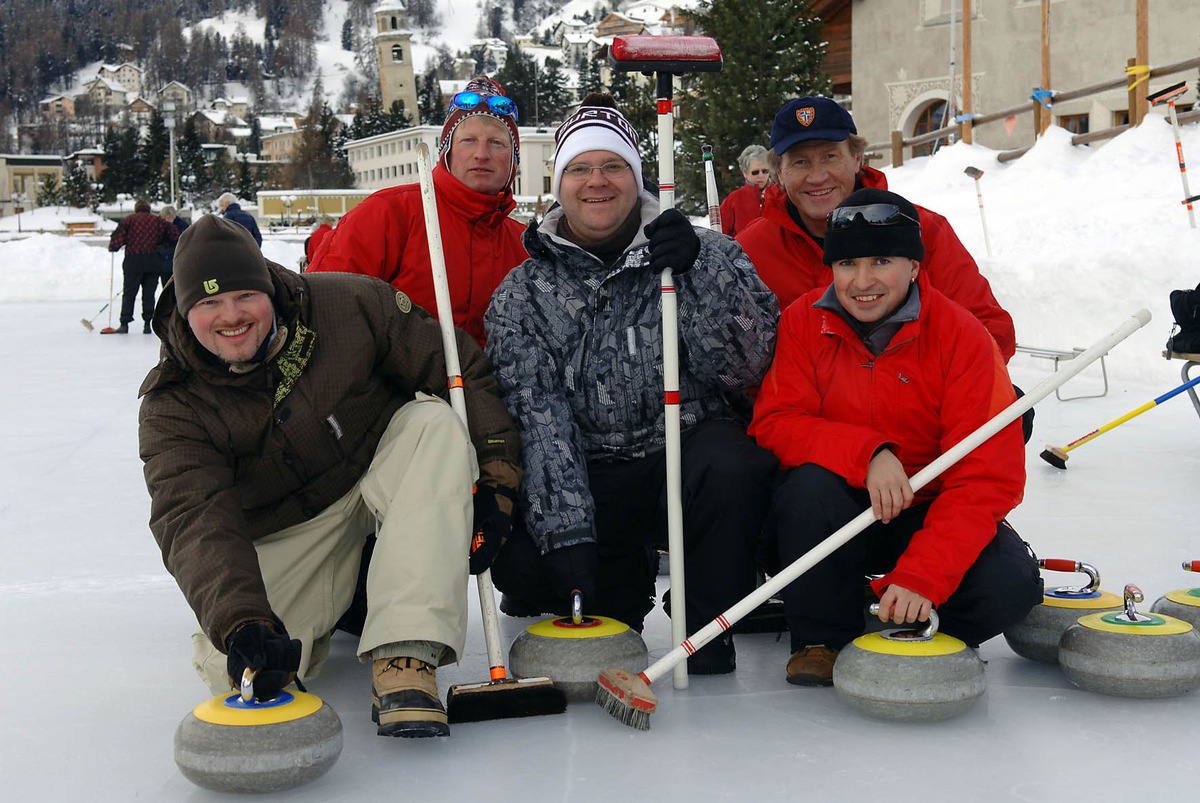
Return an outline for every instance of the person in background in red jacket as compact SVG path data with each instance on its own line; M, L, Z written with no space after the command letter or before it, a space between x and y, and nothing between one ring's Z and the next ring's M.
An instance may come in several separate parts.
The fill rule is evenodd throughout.
M770 180L770 173L766 158L766 149L760 145L748 145L738 157L738 163L746 182L742 187L730 193L720 207L721 220L723 233L732 237L762 215L764 192Z
M124 247L122 301L119 326L110 333L127 334L134 317L134 304L140 288L142 298L142 314L145 334L151 334L151 321L154 313L156 285L163 270L162 258L159 253L159 246L173 246L180 234L175 226L151 212L150 204L144 198L135 202L135 211L119 223L110 238L109 251L114 253Z
M826 215L856 190L865 187L888 189L885 174L864 164L863 157L867 143L858 133L850 113L833 101L815 96L788 101L774 119L767 159L777 183L766 188L762 217L737 233L737 239L758 270L763 281L777 296L781 310L808 291L828 286L832 275L822 260L823 240L826 233ZM1015 354L1016 340L1012 318L999 304L987 282L945 218L927 209L918 207L926 256L922 266L931 285L978 317L996 341L1006 362Z
M519 159L518 111L514 102L505 95L501 86L486 76L478 76L450 100L449 111L439 139L440 160L432 172L455 326L466 330L481 345L484 341L482 319L495 289L510 270L528 257L520 239L525 228L509 216L515 207L512 190ZM379 277L406 293L414 303L437 315L420 184L409 184L374 192L343 217L315 253L306 271L345 271Z
M304 243L304 269L313 262L314 257L324 239L332 232L336 222L331 215L321 215L318 219L316 227Z
M917 208L899 195L868 188L852 194L828 216L823 260L832 267L832 285L808 293L782 313L773 363L757 398L750 434L778 457L782 473L774 495L766 543L776 546L779 566L790 564L869 507L878 521L819 563L782 592L793 648L786 670L788 682L803 686L830 685L838 650L863 632L862 587L864 574L882 574L870 586L880 599L880 620L901 623L922 621L937 607L942 630L974 647L1022 619L1043 596L1036 558L1004 519L1023 497L1025 458L1019 423L1011 423L915 494L908 478L980 427L1016 399L1001 353L981 323L931 285L920 262L927 256Z

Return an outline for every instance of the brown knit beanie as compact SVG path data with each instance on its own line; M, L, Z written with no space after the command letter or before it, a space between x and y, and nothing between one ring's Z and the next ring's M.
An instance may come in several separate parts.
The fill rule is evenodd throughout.
M185 317L191 308L205 297L235 290L258 290L274 296L274 285L264 257L249 231L240 224L216 215L205 215L186 229L178 240L174 260L174 281L177 310Z

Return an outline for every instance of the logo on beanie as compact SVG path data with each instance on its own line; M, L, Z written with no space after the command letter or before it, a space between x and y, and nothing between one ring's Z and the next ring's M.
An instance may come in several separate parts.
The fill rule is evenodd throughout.
M810 106L798 109L795 114L797 121L802 125L806 127L812 124L815 118L815 108Z
M403 292L397 291L395 298L397 306L402 313L409 313L411 310L413 305L409 297Z
M212 295L220 292L219 284L216 279L208 279L203 284L204 291L206 295Z

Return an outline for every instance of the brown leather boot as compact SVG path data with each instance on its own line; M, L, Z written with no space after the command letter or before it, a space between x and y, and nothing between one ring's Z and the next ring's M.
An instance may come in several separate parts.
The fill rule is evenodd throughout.
M834 664L839 652L824 645L811 645L793 653L786 666L787 680L791 684L803 686L832 686L833 670Z
M378 735L413 738L449 736L449 729L446 712L440 700L436 680L436 668L420 660L406 657L373 660L372 719L378 724Z

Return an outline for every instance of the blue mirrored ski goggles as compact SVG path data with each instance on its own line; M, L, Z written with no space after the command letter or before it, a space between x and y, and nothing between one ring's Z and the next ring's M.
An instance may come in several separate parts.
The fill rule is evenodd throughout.
M483 95L474 91L462 91L454 95L450 102L452 107L469 111L478 108L482 103L486 103L488 109L497 114L511 117L515 123L518 119L517 107L513 100L505 96L491 95Z

